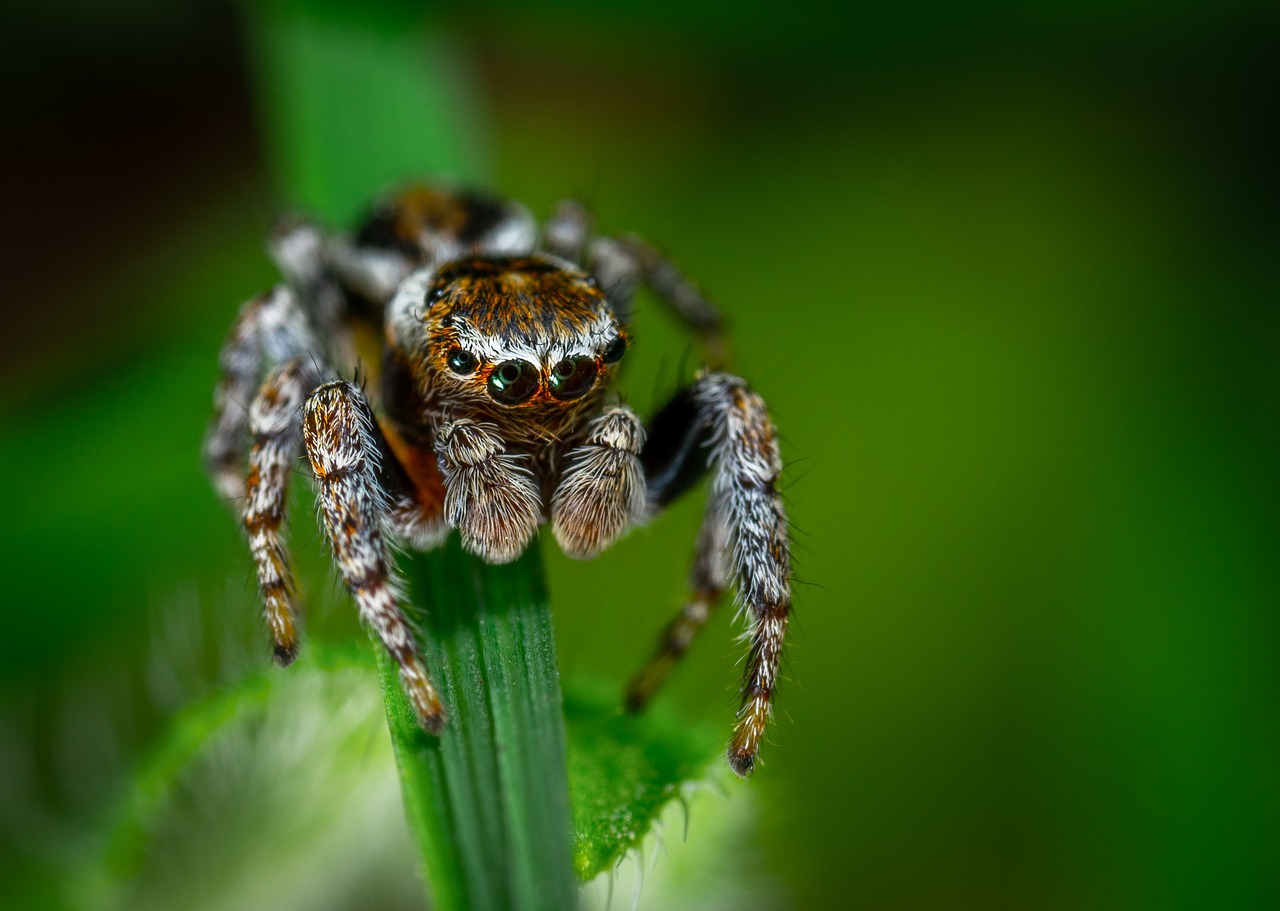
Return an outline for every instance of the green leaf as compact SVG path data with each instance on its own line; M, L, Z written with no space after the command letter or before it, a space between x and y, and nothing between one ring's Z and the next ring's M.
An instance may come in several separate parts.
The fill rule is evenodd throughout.
M585 881L614 868L627 853L638 848L668 804L683 799L682 785L707 777L709 766L719 767L721 740L714 732L653 708L641 716L622 713L616 688L604 685L575 684L566 697L565 708L569 742L569 767L575 831L573 864L576 874Z

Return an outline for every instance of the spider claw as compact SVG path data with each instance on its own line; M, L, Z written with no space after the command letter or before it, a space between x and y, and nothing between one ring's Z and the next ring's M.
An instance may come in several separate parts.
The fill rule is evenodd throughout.
M299 644L295 641L290 643L275 643L273 647L273 660L281 668L287 667L295 661L299 652Z
M756 757L754 753L731 744L727 754L728 763L735 774L740 778L747 779L753 774Z
M417 713L418 722L425 732L434 736L440 736L448 724L448 715L443 710L433 715L425 716L420 713Z
M647 708L652 694L652 687L647 687L638 680L634 680L628 685L624 698L623 707L625 712L629 714L640 714Z
M420 727L429 734L439 736L448 724L448 714L441 700L438 692L430 681L425 669L415 656L405 659L400 672L401 680Z

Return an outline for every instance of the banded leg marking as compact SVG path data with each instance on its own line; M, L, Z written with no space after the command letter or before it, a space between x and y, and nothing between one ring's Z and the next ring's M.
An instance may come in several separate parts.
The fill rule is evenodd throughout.
M214 395L214 411L204 440L203 453L206 470L219 496L236 502L245 495L244 461L249 421L248 407L261 373L263 357L261 341L256 326L256 311L266 303L267 295L263 295L245 304L234 323L219 356L220 376Z
M399 675L422 728L432 733L440 733L447 721L446 711L415 644L412 631L400 608L401 588L383 531L389 507L376 481L380 460L373 417L361 391L351 383L337 382L319 387L307 400L304 411L303 435L309 459L320 489L320 516L344 582L356 601L361 616L373 628L399 668Z
M314 351L314 341L305 316L293 292L282 285L249 301L242 307L220 352L220 377L214 396L214 408L203 446L204 463L215 489L225 500L238 501L245 495L245 461L248 448L249 406L265 367Z
M249 410L249 427L253 440L250 453L242 519L255 565L267 623L273 642L273 653L278 665L287 666L297 657L298 639L295 609L296 591L283 532L291 473L302 444L299 419L306 396L319 380L316 373L305 360L295 358L280 364L269 373Z
M776 434L763 400L738 378L722 373L707 373L676 395L650 422L648 442L641 457L646 470L650 514L659 512L710 468L713 476L707 511L700 534L691 584L694 594L684 611L668 625L655 655L628 687L628 705L641 708L686 648L730 583L735 587L740 610L748 616L750 646L744 673L741 704L726 758L736 773L744 777L752 772L770 716L790 608L790 562L786 515L777 486L781 469Z
M782 466L775 431L762 399L740 380L725 374L708 374L699 381L696 397L712 424L713 497L726 507L729 561L740 607L749 614L751 645L746 664L738 720L728 750L728 762L739 776L751 774L771 712L772 695L776 686L791 602L789 544L785 511L777 485Z

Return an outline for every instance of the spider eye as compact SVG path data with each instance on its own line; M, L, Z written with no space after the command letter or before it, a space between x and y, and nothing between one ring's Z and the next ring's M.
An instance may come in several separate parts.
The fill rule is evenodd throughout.
M596 360L590 357L576 357L563 360L554 367L549 378L549 384L552 395L561 400L577 398L584 394L594 385L598 371Z
M620 335L613 339L601 355L601 359L603 363L611 365L621 360L627 349L626 340Z
M488 378L488 390L491 397L500 404L513 405L526 401L536 393L540 382L539 372L531 365L521 360L510 360L497 365Z
M449 369L457 375L466 376L474 373L478 367L479 363L478 358L473 354L461 348L454 348L448 353L447 364Z

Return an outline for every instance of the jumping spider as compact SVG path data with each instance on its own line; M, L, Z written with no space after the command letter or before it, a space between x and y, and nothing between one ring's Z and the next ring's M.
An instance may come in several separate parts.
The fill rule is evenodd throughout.
M285 281L243 306L220 354L221 376L203 455L217 491L238 506L249 541L277 661L287 666L298 652L294 589L283 532L287 489L295 462L305 450L318 488L321 520L344 583L393 658L423 729L437 734L446 725L446 712L405 619L389 539L417 549L436 548L455 527L465 549L494 564L516 559L544 521L570 557L593 558L634 525L652 518L709 471L713 476L691 576L692 596L664 631L654 657L628 684L627 708L642 709L732 584L750 623L750 647L728 762L741 777L752 772L770 712L790 603L787 521L778 489L780 466L776 435L762 400L737 376L707 368L645 424L627 405L605 401L609 382L630 343L627 327L634 288L643 281L704 341L714 367L722 357L720 316L673 265L639 238L598 236L584 207L563 202L542 229L520 204L425 185L406 189L378 204L356 234L328 237L314 224L296 219L276 226L269 249ZM382 352L365 363L381 364L372 405L359 385L343 379L372 339Z

